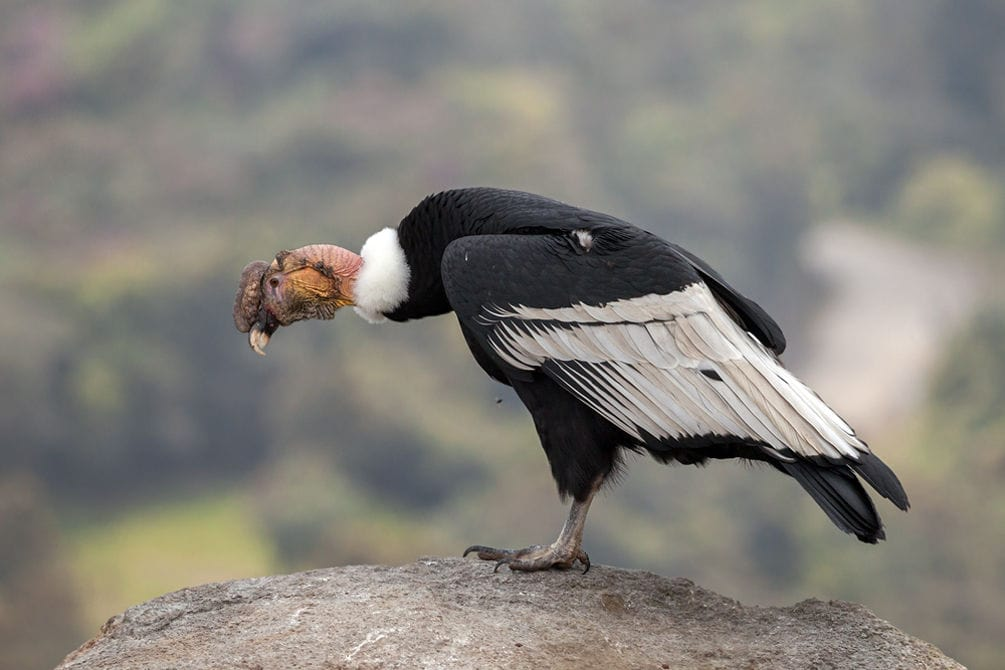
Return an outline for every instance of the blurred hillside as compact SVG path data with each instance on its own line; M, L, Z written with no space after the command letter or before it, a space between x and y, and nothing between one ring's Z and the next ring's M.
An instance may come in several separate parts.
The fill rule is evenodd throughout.
M665 468L643 461L596 505L585 538L593 560L682 576L745 601L778 604L809 596L855 600L974 668L996 668L1005 616L1005 311L1000 292L1005 222L1005 5L996 0L667 3L467 3L439 0L418 3L117 0L11 0L0 4L0 310L0 458L0 668L48 668L117 610L161 592L204 581L355 562L396 562L457 552L473 542L520 546L552 538L564 517L528 417L515 397L480 374L450 318L373 328L350 314L281 331L263 360L251 354L229 317L238 273L246 261L319 240L357 248L371 231L396 222L428 192L478 183L529 190L621 216L681 243L708 260L779 319L793 343L786 359L799 371L812 367L811 335L833 289L800 258L806 233L833 220L856 220L888 239L922 246L926 274L938 278L945 263L969 269L978 284L961 314L911 388L909 407L865 436L900 475L915 505L908 516L883 504L890 542L868 548L837 532L792 481L744 467ZM907 335L870 313L848 330L847 350L883 348ZM931 284L905 283L900 300L925 306ZM881 386L890 366L861 368L861 387ZM844 272L857 273L853 247Z

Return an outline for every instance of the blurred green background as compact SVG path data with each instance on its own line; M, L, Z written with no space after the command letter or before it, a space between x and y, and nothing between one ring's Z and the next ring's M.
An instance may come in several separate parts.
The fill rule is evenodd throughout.
M999 668L1005 619L1005 307L1001 292L1005 244L1005 4L999 0L539 3L310 1L6 0L0 4L0 543L0 668L50 668L118 610L167 591L208 581L359 562L402 563L423 555L453 555L474 541L514 547L553 539L564 517L528 415L512 395L476 368L451 317L375 328L350 313L278 332L266 359L255 357L231 323L231 302L243 263L317 240L357 248L373 230L396 223L427 193L468 184L525 189L619 215L689 247L777 316L790 337L786 361L851 421L902 478L914 505L907 516L882 503L890 540L872 548L838 532L795 483L765 470L719 463L705 469L662 467L643 459L594 506L585 541L594 561L688 577L746 603L781 604L812 596L855 600L974 668Z

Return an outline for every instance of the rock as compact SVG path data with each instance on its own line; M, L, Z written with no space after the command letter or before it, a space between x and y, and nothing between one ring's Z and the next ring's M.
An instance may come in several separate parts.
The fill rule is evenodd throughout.
M859 605L835 601L808 600L787 608L750 607L710 592L685 579L671 579L644 572L595 565L585 576L577 571L524 574L501 570L494 575L491 562L436 558L397 567L353 566L204 585L178 591L135 606L109 620L96 637L68 656L57 670L259 669L428 668L777 668L880 669L963 668L932 645L908 636Z

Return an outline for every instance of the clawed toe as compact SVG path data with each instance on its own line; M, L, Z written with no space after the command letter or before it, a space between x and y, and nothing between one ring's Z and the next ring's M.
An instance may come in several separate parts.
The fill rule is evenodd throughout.
M464 557L473 552L477 553L479 559L496 561L495 572L505 564L510 570L525 571L537 571L555 569L571 569L577 562L583 565L584 575L590 568L590 560L588 555L581 547L586 515L591 501L602 480L598 479L586 500L574 500L569 512L569 516L557 540L550 545L534 545L520 550L501 549L480 545L473 545L464 550Z
M473 552L477 553L478 558L482 560L502 560L506 557L515 555L517 551L508 549L499 549L482 545L472 545L465 550L462 555L464 557Z
M535 545L519 550L493 548L481 545L473 545L465 550L464 555L475 552L480 560L496 560L494 571L505 565L511 570L522 571L536 571L554 569L570 569L578 562L584 566L584 574L590 569L590 560L588 554L580 548L561 545L551 545L547 546Z

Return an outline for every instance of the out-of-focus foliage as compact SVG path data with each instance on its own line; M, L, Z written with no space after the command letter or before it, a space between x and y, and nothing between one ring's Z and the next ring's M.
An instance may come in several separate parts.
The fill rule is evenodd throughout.
M175 589L181 581L192 584L223 580L236 573L252 576L269 574L277 568L273 545L261 530L252 496L242 488L191 492L175 491L173 497L139 499L102 517L99 521L78 523L67 535L67 550L73 557L73 569L81 614L89 621L102 621L121 608L121 603L151 598Z
M563 516L529 420L516 398L481 375L449 317L402 326L370 327L349 315L280 331L265 360L252 356L229 320L236 278L245 261L318 240L357 248L372 230L395 223L427 192L474 183L523 188L623 216L694 249L781 319L800 357L799 336L820 297L794 260L801 233L818 220L851 216L947 247L993 267L1005 241L1005 5L995 0L655 3L425 2L421 3L119 0L64 2L4 2L0 8L0 415L2 471L30 471L40 485L2 489L35 521L4 526L0 545L21 547L57 577L16 582L48 610L53 645L68 648L80 622L99 625L94 592L131 599L203 579L355 561L396 561L456 551L475 541L519 546L552 538ZM776 602L809 596L855 598L974 667L993 667L1005 618L1002 479L1002 307L992 304L953 345L917 418L869 440L902 476L916 507L905 517L884 506L891 542L870 549L840 535L794 484L769 471L726 466L667 469L639 460L623 486L597 503L587 533L594 559L689 576L734 596ZM177 574L143 586L121 587L153 548L175 536ZM51 660L18 656L20 647L2 644L0 667L42 667ZM18 639L9 607L23 616L21 600L0 600L0 639ZM224 544L251 558L219 569ZM215 523L221 543L196 540Z
M932 402L937 411L931 418L943 433L943 438L949 435L965 435L967 440L978 441L979 447L966 450L961 457L977 459L982 471L988 474L1005 474L1005 449L979 448L982 441L990 448L999 436L1005 435L1005 386L1001 382L1005 373L1005 313L999 309L979 315L971 329L957 340L949 350L933 383Z
M1002 657L997 631L1002 623L1001 597L1005 590L1005 553L1001 529L1005 528L1005 391L1005 314L998 300L974 320L970 328L952 343L932 381L928 408L904 432L915 466L912 496L915 503L907 543L890 543L900 575L890 566L884 589L892 593L917 589L924 593L891 601L898 616L911 617L927 630L940 629L947 640L973 640L957 654L973 667L994 667Z
M78 616L78 603L70 582L69 566L61 549L62 542L44 491L35 479L26 475L6 474L0 477L0 561L0 650L0 658L5 668L53 667L65 654L67 649L78 643L83 632Z
M906 229L917 235L930 239L982 247L990 244L999 245L1005 242L1005 211L1000 187L985 170L961 158L945 156L938 156L926 161L909 176L896 203L895 219Z

